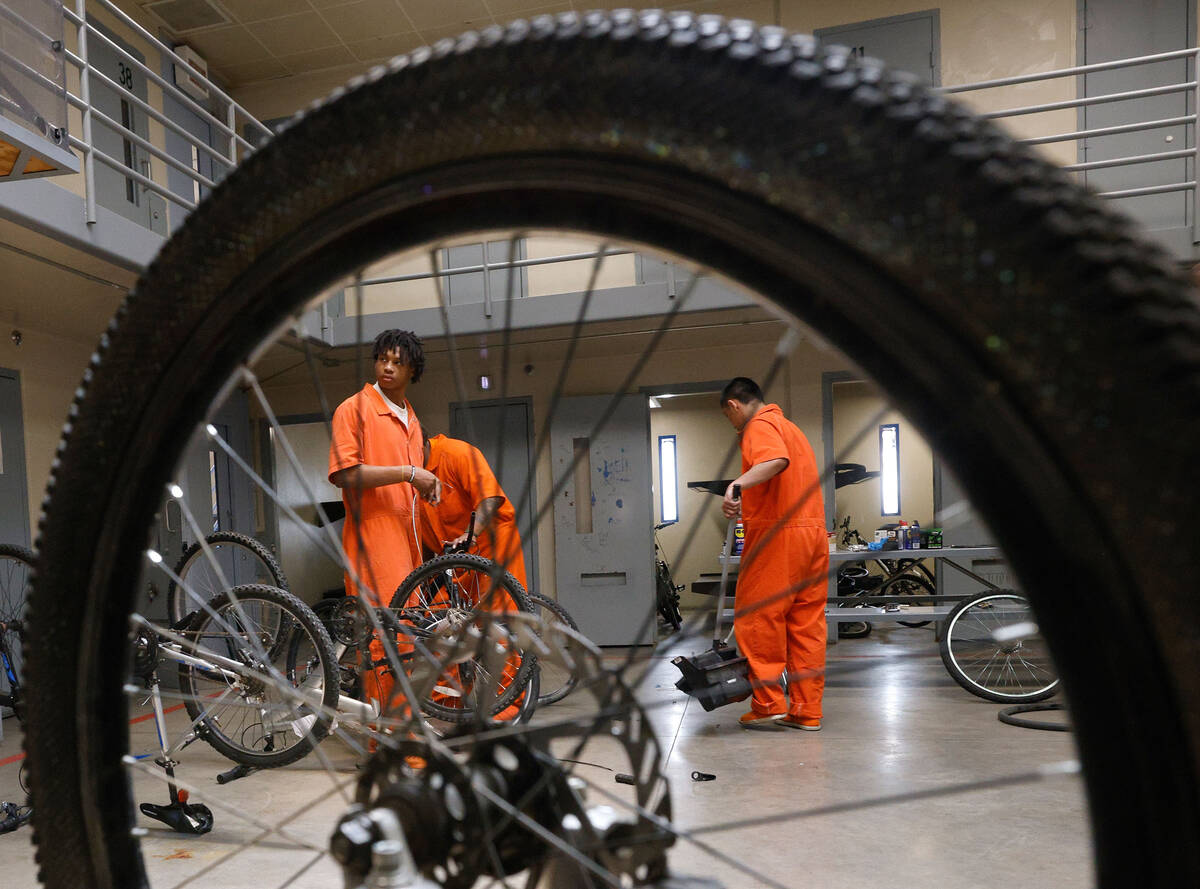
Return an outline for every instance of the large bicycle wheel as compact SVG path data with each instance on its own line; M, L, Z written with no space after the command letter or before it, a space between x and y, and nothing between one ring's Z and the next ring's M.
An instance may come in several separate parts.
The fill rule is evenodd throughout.
M1046 643L1039 633L1035 616L1028 600L1014 591L990 591L960 602L948 615L939 647L942 659L949 673L962 688L986 699L1003 703L1029 703L1043 700L1055 694L1059 686L1059 680Z
M184 634L192 644L184 653L212 662L208 666L183 663L179 667L179 687L186 709L200 736L230 760L250 766L268 768L287 765L303 757L328 734L336 713L339 685L336 660L328 633L310 608L288 592L264 585L242 585L219 595L194 615ZM239 670L211 659L215 656L242 666Z
M551 661L539 661L538 666L539 692L538 697L538 705L543 706L558 702L571 693L579 679L578 671ZM537 593L529 593L528 597L534 615L551 627L566 627L575 632L579 632L579 627L569 613L559 602Z
M140 886L147 879L128 792L127 733L112 716L125 708L126 661L112 650L127 634L146 539L163 485L214 399L273 357L263 332L285 330L287 355L271 371L291 366L310 339L298 326L305 304L335 285L353 296L355 273L392 255L435 256L464 237L506 239L531 230L590 234L598 245L631 244L700 274L713 269L772 307L754 319L788 328L789 337L755 352L761 371L786 362L791 329L803 322L891 393L896 406L924 431L998 536L1035 608L1071 701L1086 778L1101 887L1200 885L1200 678L1193 582L1200 558L1192 515L1200 490L1193 463L1200 427L1200 322L1193 294L1161 254L1059 172L958 106L845 51L773 30L677 15L616 13L550 18L476 35L398 60L299 120L227 178L164 247L107 333L72 412L41 531L43 567L33 597L30 674L43 690L31 704L29 736L40 841L56 844L40 863L51 886ZM665 336L680 336L702 356L714 347L680 325L682 294L661 297L662 329L625 331L645 348L611 391L637 391L639 376L674 363L655 354ZM447 365L460 360L453 329L440 334ZM572 392L592 391L599 373L583 371ZM1087 590L1086 609L1065 590Z
M533 611L529 598L515 577L490 560L477 555L462 553L440 556L423 563L404 580L391 599L391 610L404 630L397 639L402 646L408 643L407 632L417 639L434 638L459 631L464 625L481 623L499 635L498 644L507 648L500 667L490 667L482 660L474 657L449 667L437 681L432 694L421 701L421 709L430 716L453 724L475 722L481 710L490 718L502 713L518 699L536 668L536 656L523 650L516 639L505 631L505 613Z
M287 591L289 587L281 567L270 551L256 539L238 532L221 531L208 535L203 542L195 542L183 553L173 572L183 582L183 588L172 578L167 589L168 620L174 625L218 594L234 586L252 583L268 585Z
M7 664L0 664L0 701L6 701L20 720L24 720L23 691L23 663L22 640L24 634L22 623L35 558L33 553L26 548L10 544L0 544L0 626L0 643L7 655Z

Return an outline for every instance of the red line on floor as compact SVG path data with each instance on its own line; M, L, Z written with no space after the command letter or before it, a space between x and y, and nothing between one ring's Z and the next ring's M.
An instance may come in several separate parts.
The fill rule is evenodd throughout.
M15 763L25 759L26 753L22 752L0 760L0 767ZM141 716L135 717L129 720L130 725L146 721L154 718L154 713L150 712ZM184 708L186 705L181 703L164 709L164 714L171 713Z

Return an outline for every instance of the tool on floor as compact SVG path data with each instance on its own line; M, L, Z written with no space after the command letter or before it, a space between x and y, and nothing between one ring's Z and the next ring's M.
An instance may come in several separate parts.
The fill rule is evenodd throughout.
M717 778L715 774L701 772L699 771L692 771L691 776L692 780L700 782L714 781Z
M748 674L748 663L745 657L739 656L735 647L722 638L722 622L733 550L732 546L738 517L730 518L726 537L712 648L689 657L681 655L671 661L680 671L683 677L676 682L676 688L697 699L705 711L746 699L751 693L752 689ZM734 485L733 494L734 500L740 500L742 486Z
M636 780L633 775L622 773L617 773L615 776L616 783L631 785L636 785Z

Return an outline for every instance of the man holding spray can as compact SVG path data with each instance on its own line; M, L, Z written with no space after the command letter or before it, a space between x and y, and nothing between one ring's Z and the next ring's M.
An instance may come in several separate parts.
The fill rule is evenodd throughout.
M825 608L827 594L828 552L823 502L814 452L805 435L785 417L778 405L765 403L761 388L750 378L737 377L721 393L721 410L739 434L743 472L728 486L722 506L724 515L731 519L740 514L746 530L738 580L735 631L741 653L747 658L750 678L755 685L750 710L738 720L746 728L787 727L816 732L821 727L826 637ZM785 670L789 675L787 699L779 681ZM734 485L741 486L741 500L734 496Z

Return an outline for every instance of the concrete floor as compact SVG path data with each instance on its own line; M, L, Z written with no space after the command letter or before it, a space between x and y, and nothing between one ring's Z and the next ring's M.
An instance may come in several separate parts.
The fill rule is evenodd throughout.
M676 825L686 831L747 818L839 806L1023 772L1035 766L1075 758L1071 734L1008 727L995 719L999 706L969 695L952 682L938 658L932 629L877 628L870 637L831 646L823 731L814 733L785 730L750 732L735 725L743 704L708 713L672 687L678 674L667 651L639 661L645 674L640 694L665 757ZM672 870L719 880L729 889L753 889L770 885L862 888L913 886L956 887L1056 886L1065 889L1092 885L1091 852L1082 784L1075 776L1026 785L917 801L909 800L702 834L698 839L721 854L719 858L680 838L671 853ZM296 837L322 848L346 803L335 788L355 781L354 755L340 740L330 739L319 748L337 772L331 778L314 755L286 769L260 773L219 788L213 777L231 764L201 742L183 751L181 776L196 786L195 799L232 808L217 811L215 830L200 838L181 836L146 818L143 848L153 886L173 886L215 863L194 885L236 889L265 889L284 884L297 889L342 889L340 872L330 859L292 843ZM607 791L630 796L631 788L613 783L614 771L632 771L615 742L594 740L578 756L577 774ZM21 889L37 885L28 827L0 837L0 888ZM0 746L0 800L16 800L20 727L9 717ZM243 817L287 823L288 838L277 836L223 860L260 830ZM537 714L542 721L591 710L588 695L578 693ZM135 775L135 799L165 803L167 795L159 779ZM131 727L133 752L152 751L152 721ZM692 770L716 774L715 782L692 782ZM560 757L573 745L568 738L553 745ZM706 646L699 642L678 647L687 654ZM606 661L614 664L620 655L607 651Z

